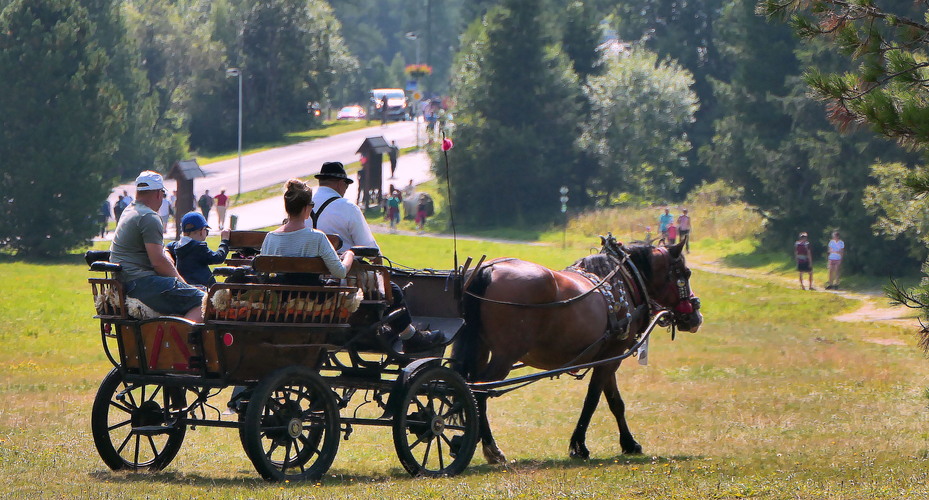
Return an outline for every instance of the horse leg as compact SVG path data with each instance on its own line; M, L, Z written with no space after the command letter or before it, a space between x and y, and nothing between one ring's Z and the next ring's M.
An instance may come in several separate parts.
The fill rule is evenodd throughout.
M620 442L623 453L630 454L642 454L642 447L633 437L627 425L624 414L625 410L625 406L618 388L615 373L619 366L609 369L604 369L603 382L603 392L610 408L616 418L620 434ZM607 367L597 367L595 371L601 368Z
M477 400L481 441L483 454L486 461L490 464L501 464L506 462L506 457L497 445L492 433L489 422L487 408L487 401L488 397L485 395L478 395ZM494 356L491 360L486 369L482 372L478 378L479 381L493 381L505 379L512 367L513 360L501 360L499 356Z
M589 382L587 395L586 395L580 417L571 438L569 449L570 456L574 458L589 459L589 451L586 445L586 433L593 414L598 405L603 385L596 368Z

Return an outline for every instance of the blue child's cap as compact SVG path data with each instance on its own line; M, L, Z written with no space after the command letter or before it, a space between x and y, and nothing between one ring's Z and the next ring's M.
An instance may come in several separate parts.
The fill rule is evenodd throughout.
M200 212L193 211L184 215L181 222L182 230L184 232L190 232L199 230L205 227L209 227L207 221Z

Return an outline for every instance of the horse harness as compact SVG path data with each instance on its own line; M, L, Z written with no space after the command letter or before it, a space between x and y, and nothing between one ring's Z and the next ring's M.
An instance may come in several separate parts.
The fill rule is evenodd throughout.
M593 290L598 290L603 297L607 305L607 311L608 325L605 333L605 337L619 336L620 340L625 340L628 336L629 329L632 321L632 309L626 294L625 287L618 286L620 299L618 308L616 297L613 293L613 286L605 277L601 282L599 277L583 269L573 266L569 266L566 270L580 275L590 281L594 286ZM617 316L618 309L621 310L624 307L626 312L625 319L621 323ZM621 262L618 267L622 266Z
M578 301L597 291L602 295L607 305L607 312L608 324L602 340L615 336L622 340L628 338L629 330L634 319L633 314L638 315L638 309L644 306L646 315L651 308L650 302L640 275L626 253L622 251L622 256L614 269L602 279L594 274L573 265L564 270L581 275L591 282L594 286L590 289L573 297L557 301L539 304L528 304L497 300L481 296L467 290L463 292L481 301L495 304L529 308L547 308L562 307ZM632 304L633 299L627 296L625 287L619 286L620 294L619 307L613 292L612 278L619 272L624 281L628 282L630 287L633 291L637 290L642 297L643 303L639 308L633 309ZM509 258L489 263L485 267L491 267L495 264L517 259ZM624 319L619 319L616 314L625 307L626 313ZM630 273L624 269L626 263L634 270Z

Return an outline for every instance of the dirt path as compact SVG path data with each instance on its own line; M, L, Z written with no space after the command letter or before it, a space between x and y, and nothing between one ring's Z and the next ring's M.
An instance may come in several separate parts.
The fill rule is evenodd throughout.
M916 310L901 306L891 306L888 300L882 291L853 292L842 290L825 290L821 288L815 288L812 293L832 293L846 298L860 301L861 305L857 310L835 316L834 319L844 322L890 322L909 327L919 327ZM691 268L706 272L710 272L737 277L763 279L779 283L786 287L798 287L798 280L792 277L737 268L726 267L717 261L704 260L697 256L688 257L688 263ZM896 340L882 339L872 339L873 342L884 344L902 342Z

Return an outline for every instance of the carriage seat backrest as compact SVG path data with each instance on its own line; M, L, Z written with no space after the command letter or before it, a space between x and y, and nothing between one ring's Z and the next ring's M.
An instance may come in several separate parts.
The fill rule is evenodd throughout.
M229 248L233 250L245 249L260 250L267 232L261 231L230 231ZM335 250L339 250L343 244L341 237L335 234L325 234Z
M88 265L91 271L100 272L117 272L122 270L121 264L109 262L110 256L110 251L94 250L90 250L85 253L85 261Z
M258 272L265 273L302 273L329 274L329 271L321 257L292 257L266 256L258 255L252 262L252 269Z

